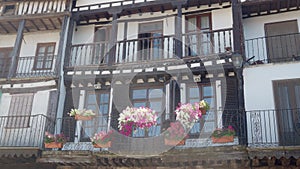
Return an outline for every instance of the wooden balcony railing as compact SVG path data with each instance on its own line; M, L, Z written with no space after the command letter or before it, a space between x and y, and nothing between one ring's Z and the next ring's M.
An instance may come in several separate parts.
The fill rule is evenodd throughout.
M253 64L258 64L269 63L280 62L293 61L300 60L300 47L299 49L300 42L300 33L296 33L294 34L290 34L273 36L265 37L260 37L252 39L249 39L245 41L245 45L246 57L250 58L254 56L254 60L252 60Z
M20 116L0 116L0 147L36 147L42 149L43 145L45 131L54 132L54 121L43 115L39 114L40 115Z
M25 1L13 2L6 2L0 3L0 9L2 9L2 11L0 11L0 15L1 14L5 16L14 15L30 15L39 14L56 13L63 12L67 10L69 5L69 0L23 0Z
M46 57L44 56L31 56L21 57L17 58L17 64L16 69L13 73L12 77L15 78L39 77L56 77L57 75L57 69L55 65L56 59L57 56L53 55L50 55ZM0 58L0 78L8 78L10 69L11 67L11 58Z
M175 36L164 36L150 37L127 40L118 41L114 47L109 46L109 42L106 41L94 43L73 45L71 48L71 53L67 67L84 66L93 66L106 65L109 61L109 57L113 57L113 64L136 63L140 63L152 61L161 61L181 57L175 55ZM205 32L200 32L184 34L183 33L182 40L183 57L198 57L224 53L232 49L232 29L223 29L221 30L216 30Z

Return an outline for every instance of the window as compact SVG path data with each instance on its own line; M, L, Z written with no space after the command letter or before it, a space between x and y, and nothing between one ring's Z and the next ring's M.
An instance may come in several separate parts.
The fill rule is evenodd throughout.
M300 137L299 134L295 134L300 131L300 79L293 79L291 80L287 80L273 81L274 95L275 103L277 111L277 119L279 127L280 136L282 136L281 143L283 145L295 145L295 144L299 145L300 141Z
M97 91L93 92L88 92L86 96L86 104L85 108L93 110L96 114L96 116L94 120L86 121L83 122L83 133L82 138L85 139L90 137L94 135L94 133L101 131L107 131L108 124L109 106L109 102L110 98L109 96L109 92L105 91Z
M286 21L282 22L272 23L265 24L265 29L267 48L268 58L270 62L274 62L287 61L294 59L292 58L300 56L300 48L296 45L300 43L300 37L298 27L297 20L292 20L290 21Z
M188 86L187 89L187 102L190 103L194 103L204 99L205 100L210 104L211 109L207 113L199 122L194 125L190 132L190 134L199 134L201 130L202 131L205 133L208 133L215 129L216 125L216 112L214 112L215 104L215 94L214 87L211 85L200 85L196 86ZM204 118L205 120L205 127L204 124ZM204 126L204 130L203 128Z
M186 31L187 32L186 39L187 48L186 49L186 55L189 56L198 56L210 54L212 51L212 38L210 33L209 32L212 28L211 18L211 14L210 13L208 14L204 14L192 16L189 16L185 19L187 20Z
M161 128L161 114L163 113L164 103L164 92L163 88L156 87L158 88L140 89L133 89L132 92L131 96L132 102L134 107L148 107L156 111L159 115L159 117L157 121L158 125L154 126L150 127L146 132L144 129L137 129L137 131L133 133L133 137L145 137L149 136L149 137L153 136L157 136L160 134Z
M9 111L8 118L6 126L8 128L18 128L29 127L30 118L32 107L32 105L34 94L30 93L31 94L20 94L12 95Z
M0 48L0 78L6 78L8 75L11 63L11 53L13 49L14 48Z
M55 44L56 43L38 43L37 45L37 49L35 59L34 69L37 70L47 70L52 69L53 64L54 60Z
M162 42L163 30L163 23L161 20L160 22L144 23L140 24L139 27L139 33L138 37L140 40L139 42L140 60L157 60L161 58L162 58L162 50L163 46Z

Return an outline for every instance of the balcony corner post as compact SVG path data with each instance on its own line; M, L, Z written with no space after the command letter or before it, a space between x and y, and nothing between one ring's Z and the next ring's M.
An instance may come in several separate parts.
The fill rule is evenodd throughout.
M177 16L175 24L175 55L180 59L182 59L183 55L182 48L182 16L182 11L183 3L184 5L187 1L188 0L181 1L175 0L177 1L173 1L172 4L174 6L177 8Z
M240 53L243 57L245 57L244 53L243 36L242 16L241 8L241 4L240 0L232 0L232 4L233 24L233 32L234 46L234 50L232 50L236 53Z
M17 35L14 46L11 56L11 66L9 70L8 79L11 79L16 73L17 68L18 60L20 54L21 44L22 46L23 32L25 27L26 19L25 21L24 19L20 21L18 29Z
M108 13L112 15L112 28L111 33L109 46L110 50L109 52L107 62L108 60L108 65L110 66L115 62L116 54L116 45L117 39L118 27L118 23L117 18L118 20L118 14L123 11L122 10L121 8L117 8L119 9L109 10Z

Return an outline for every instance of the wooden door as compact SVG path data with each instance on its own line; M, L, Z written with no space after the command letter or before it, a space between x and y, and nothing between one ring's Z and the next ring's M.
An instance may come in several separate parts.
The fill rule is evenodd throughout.
M300 145L300 79L295 79L291 80L287 80L275 81L273 82L275 103L277 115L277 121L279 132L279 140L281 145Z
M273 23L265 24L265 29L267 48L268 58L269 62L277 62L288 61L292 60L294 56L300 56L300 49L296 44L300 44L300 36L299 34L297 20L291 20L293 21L288 21Z

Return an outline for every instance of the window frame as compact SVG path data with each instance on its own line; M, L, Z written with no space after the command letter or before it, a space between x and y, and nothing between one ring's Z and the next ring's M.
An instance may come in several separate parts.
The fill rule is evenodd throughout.
M146 102L146 106L144 107L149 107L150 109L150 100L161 100L162 106L162 110L161 112L157 112L162 116L158 117L160 118L160 123L155 126L160 126L160 134L162 131L163 124L165 119L164 119L166 111L166 110L163 109L163 106L166 105L166 97L165 92L166 94L166 90L165 86L158 85L154 85L146 87L138 86L131 87L130 92L130 100L134 108L134 106L135 100L139 102ZM146 99L133 99L133 91L136 90L141 90L144 89L147 91L146 95ZM149 90L154 90L156 89L161 89L163 93L164 98L163 96L161 99L155 98L149 98L150 94ZM138 138L142 138L153 137L156 135L152 136L149 136L149 131L145 131L144 129L144 135L142 136L136 136L130 135L133 137Z
M38 43L37 45L36 52L34 60L34 63L33 70L51 70L53 67L54 58L55 54L56 42L50 42L46 43ZM43 56L39 56L39 51L41 47L46 47L47 50L49 47L53 47L53 50L51 54L50 55L46 55L46 50L44 51ZM47 58L50 57L51 59L51 65L48 69L46 66ZM43 57L43 59L41 63L42 63L42 68L36 66L38 66L39 58L39 57Z

